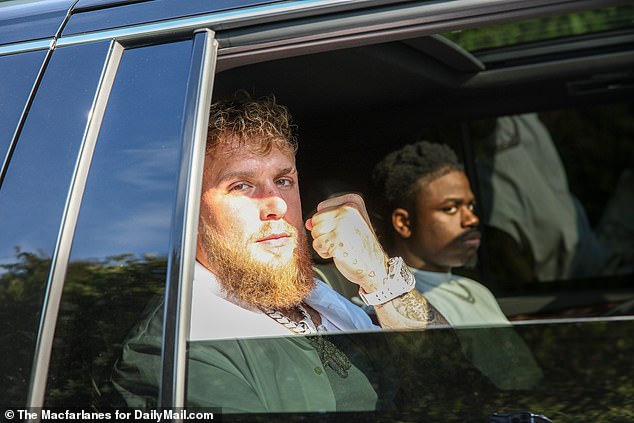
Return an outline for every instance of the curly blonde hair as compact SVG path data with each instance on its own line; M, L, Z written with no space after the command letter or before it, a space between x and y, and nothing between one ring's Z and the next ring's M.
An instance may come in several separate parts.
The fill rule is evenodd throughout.
M273 96L254 99L246 91L238 91L232 99L219 101L211 104L207 138L206 154L211 155L220 147L227 146L245 148L256 154L267 155L274 147L294 155L297 151L297 141L294 133L295 127L292 123L292 118L286 107L278 104Z

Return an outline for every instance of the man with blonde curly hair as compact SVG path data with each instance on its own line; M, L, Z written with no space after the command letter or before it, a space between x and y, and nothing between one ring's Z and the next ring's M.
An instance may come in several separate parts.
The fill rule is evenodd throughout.
M318 212L304 224L302 220L298 175L295 163L297 144L288 110L271 98L253 99L242 92L231 100L214 103L211 108L202 191L197 256L196 280L213 280L216 288L211 300L195 294L194 310L211 310L206 304L219 296L228 302L250 312L239 316L253 320L253 326L239 334L251 336L289 334L289 329L271 316L278 316L298 325L335 331L373 328L371 321L359 308L349 303L320 281L313 279L311 261L304 228L312 232L314 250L323 258L333 258L338 269L350 280L359 285L361 292L374 303L381 326L393 327L425 327L433 313L423 297L410 286L391 299L382 293L388 283L389 261L371 228L363 200L357 195L347 195L326 200L318 206ZM196 322L210 320L192 318L192 337L224 337L209 325L199 326ZM237 328L225 326L226 337L235 337ZM340 304L333 313L332 303Z
M352 282L358 284L361 297L374 306L381 327L422 328L437 321L434 310L414 287L413 277L401 258L387 258L370 224L363 200L356 194L327 199L319 204L316 213L303 223L295 156L297 146L288 110L270 98L254 99L242 93L230 100L213 103L211 110L203 176L196 262L192 296L188 372L187 406L222 407L223 413L238 412L340 411L371 410L383 401L362 369L353 364L346 351L320 335L330 332L378 329L366 313L313 276L306 230L311 232L313 249L323 258L332 258L339 271ZM130 335L112 381L129 406L148 408L156 403L156 374L160 373L162 315L158 309Z

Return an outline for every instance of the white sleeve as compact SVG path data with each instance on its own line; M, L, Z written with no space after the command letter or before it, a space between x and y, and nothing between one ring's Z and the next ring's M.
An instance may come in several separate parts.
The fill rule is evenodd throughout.
M345 298L319 279L315 279L316 286L306 300L306 303L320 313L320 315L326 319L334 326L334 330L346 331L351 330L378 330L381 328L373 324L371 319L365 311ZM326 325L325 325L327 329L333 330Z

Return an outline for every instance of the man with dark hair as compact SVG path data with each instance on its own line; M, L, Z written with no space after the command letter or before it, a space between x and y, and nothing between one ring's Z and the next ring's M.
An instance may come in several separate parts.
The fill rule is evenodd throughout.
M491 292L480 283L452 273L452 268L462 266L474 259L480 243L479 221L474 211L475 199L468 180L455 154L448 146L422 141L404 147L387 155L373 170L373 184L381 197L382 235L388 253L402 256L414 273L417 288L453 327L506 327L511 326ZM501 387L518 388L531 386L542 375L522 340L510 329L506 331L459 331L458 336L467 354L482 371ZM503 352L510 344L515 346L507 355ZM504 347L503 339L509 340ZM516 363L523 363L519 369Z
M453 275L450 269L464 265L475 257L480 242L479 221L474 211L475 199L468 180L454 152L448 146L424 142L408 145L388 155L374 168L373 181L384 197L384 244L389 252L404 257L407 264L413 268L418 289L427 294L430 301L451 325L507 324L507 320L490 291L482 285L470 279ZM454 307L456 299L462 300L464 306Z
M390 247L404 256L407 263L413 267L427 270L444 272L463 265L474 256L479 245L478 219L474 213L475 200L468 181L454 152L447 146L423 141L403 148L390 154L376 166L373 177L376 185L380 186L388 207L385 222L390 230L385 232Z
M328 199L319 204L316 213L304 224L302 217L295 154L297 147L288 111L272 98L254 99L242 94L231 100L214 103L211 109L203 177L195 273L192 298L189 354L188 405L221 406L225 412L357 410L373 409L378 397L363 373L351 363L346 354L319 335L325 332L378 329L362 310L313 277L305 228L311 232L314 250L323 258L332 258L340 272L359 287L361 298L375 307L380 326L394 328L423 328L436 321L433 309L414 287L413 277L401 259L386 256L370 224L361 196L350 194ZM158 371L146 370L149 365L160 366L161 313L157 312L148 322L143 322L126 343L122 360L117 367L113 382L130 406L146 406L152 404Z

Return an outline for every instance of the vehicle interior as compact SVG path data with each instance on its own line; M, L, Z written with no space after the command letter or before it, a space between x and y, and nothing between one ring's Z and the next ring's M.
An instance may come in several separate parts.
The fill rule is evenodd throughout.
M631 167L634 156L631 125L634 87L634 30L628 20L634 9L630 6L599 10L603 24L578 28L571 26L574 14L542 20L536 19L520 23L523 33L515 35L510 24L437 34L423 33L405 38L377 40L332 43L327 51L319 45L276 50L278 59L265 61L256 54L241 56L223 47L223 40L234 39L231 33L218 33L221 48L214 88L214 98L231 97L236 90L244 89L256 96L272 95L289 108L297 126L300 147L298 155L305 218L309 217L319 201L338 192L362 192L369 204L373 203L368 183L372 168L386 153L422 139L451 145L461 158L479 203L479 215L490 214L481 198L478 170L479 155L486 149L484 141L499 117L536 113L549 132L566 172L571 194L579 200L592 227L599 225L604 208ZM565 275L539 280L535 276L524 278L515 273L496 274L496 263L504 259L505 244L485 230L477 267L457 270L477 279L495 293L505 313L513 319L590 316L614 313L629 314L633 297L631 253L620 270L580 276ZM354 296L354 288L344 282L334 282L347 296ZM338 279L329 263L320 263L321 272ZM504 282L507 277L525 279L521 285L510 286Z
M449 144L460 156L476 197L483 235L476 265L453 270L480 282L494 293L506 317L518 323L515 327L417 331L382 331L328 336L350 343L356 359L386 372L367 373L387 399L402 398L394 407L408 412L402 421L463 421L503 409L538 407L584 417L560 421L595 420L586 411L630 413L633 340L630 334L634 303L634 226L631 220L634 152L634 8L631 4L520 22L502 13L466 22L409 12L407 8L430 4L441 9L449 2L399 2L388 0L370 4L340 2L327 13L271 17L266 23L229 24L214 29L219 48L212 95L216 99L233 96L237 90L246 90L254 96L272 95L292 113L299 141L298 163L304 218L310 217L320 200L344 192L362 193L373 219L381 219L369 181L373 166L389 152L422 139ZM89 404L98 411L124 405L110 381L114 367L131 333L156 298L166 299L166 271L171 279L170 257L154 253L154 245L171 245L172 225L168 217L149 229L152 248L137 256L123 242L135 238L123 227L117 227L117 254L70 256L48 371L45 405L67 409L69 404ZM591 230L607 228L619 243L618 264L595 273L543 275L513 265L532 250L520 250L515 239L488 221L497 207L487 196L487 161L491 139L502 123L519 117L539 118L540 130L547 132L569 190L561 194L584 215ZM172 39L172 33L146 44L127 45L122 67L113 83L116 89L110 99L117 114L102 127L110 138L99 141L89 176L105 182L108 189L86 188L86 203L99 213L85 219L86 226L75 231L73 253L81 251L80 234L90 247L99 243L88 229L109 230L100 213L116 220L108 205L136 216L125 197L109 198L137 182L153 182L166 192L162 208L173 214L177 183L180 134L161 134L162 125L147 125L145 110L129 99L161 91L161 95L139 101L165 106L168 87L181 96L188 78L187 65L175 70L166 64L186 64L191 50L174 48L177 60L165 54L189 29ZM22 403L30 387L29 374L37 335L42 292L52 261L45 253L16 250L16 263L4 266L3 280L18 288L4 314L10 326L5 335L7 399ZM353 301L358 289L343 278L331 262L315 257L315 273ZM533 356L540 367L528 377L546 376L532 391L509 388L507 370L531 370ZM182 97L174 108L162 108L167 127L179 131ZM160 135L174 143L164 164L154 147ZM535 179L510 169L520 187L537 187ZM171 340L164 334L151 352L160 360ZM340 413L345 421L376 419L372 414ZM171 382L177 365L166 359L162 377ZM154 203L137 213L146 223L158 208ZM126 153L135 141L134 161L125 161L110 152ZM165 333L173 334L174 315L165 312ZM147 392L169 405L166 395L153 385ZM507 339L520 336L527 347L516 349ZM470 359L479 354L488 368L479 369ZM474 339L481 340L479 350L465 351ZM559 205L556 199L539 203L556 210ZM42 82L42 90L54 98L57 92ZM77 84L58 68L65 85ZM334 417L320 412L313 417L321 421ZM114 170L135 171L120 179ZM535 225L539 233L548 233L552 227ZM152 178L143 178L148 168L137 164L151 165ZM260 420L291 418L266 414ZM161 90L142 89L162 82ZM88 12L101 1L87 2ZM197 343L188 341L188 355ZM166 71L183 72L177 79ZM139 194L135 205L145 204ZM258 421L247 414L243 421ZM24 191L21 180L13 183ZM32 107L29 118L37 118Z

